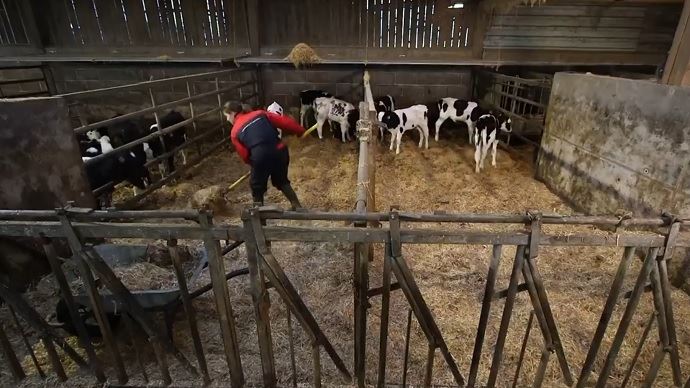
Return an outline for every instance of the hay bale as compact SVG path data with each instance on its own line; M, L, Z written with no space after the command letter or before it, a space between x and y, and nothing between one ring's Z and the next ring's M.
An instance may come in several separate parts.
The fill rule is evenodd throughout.
M289 61L298 69L301 67L310 65L322 62L322 60L310 46L304 43L299 43L294 46L289 55L285 58Z
M207 209L214 211L218 211L224 209L225 205L225 200L224 196L226 190L219 185L214 185L195 192L192 197L192 207Z

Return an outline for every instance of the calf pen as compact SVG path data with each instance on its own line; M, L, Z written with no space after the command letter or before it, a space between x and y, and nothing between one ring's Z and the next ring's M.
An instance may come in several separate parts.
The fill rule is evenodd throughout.
M26 340L27 353L34 352L33 342L41 340L55 375L65 381L76 373L66 366L75 364L84 369L84 374L103 382L112 374L119 384L160 381L167 385L229 381L234 386L255 383L271 386L311 382L315 385L346 383L353 377L358 385L400 383L470 386L512 386L555 384L585 386L596 380L597 386L624 385L635 381L650 386L659 376L661 384L681 386L687 375L687 341L679 341L673 312L683 308L673 301L666 265L676 247L690 247L690 241L678 234L689 222L668 216L657 218L562 216L533 212L518 215L409 213L394 209L386 213L375 212L372 154L375 140L370 119L358 123L360 150L355 212L286 212L270 207L245 210L241 224L214 224L211 214L195 211L94 211L70 207L53 211L0 211L0 236L40 236L60 293L75 318L77 314L70 287L53 247L58 240L67 239L103 338L103 346L95 348L84 329L77 326L84 357L43 320L29 300L2 286L0 295L21 319L2 314L4 331L28 324L35 335ZM550 288L538 268L540 253L555 246L571 249L579 246L611 247L622 253L595 331L586 338L586 358L577 364L569 357L561 335ZM490 247L482 300L474 306L480 312L475 335L469 359L449 345L450 341L419 283L421 273L411 268L410 247L441 244ZM279 262L280 244L338 243L354 245L353 284L353 338L343 350L298 290L287 266ZM160 325L88 242L99 239L127 239L166 240L191 344L186 347L164 335ZM191 291L179 256L180 242L188 244L200 241L208 258L214 309L220 328L218 335L198 329L201 306L191 301L206 287ZM235 275L226 271L223 255L244 241L255 327L250 330L259 352L244 348L238 334L246 331L245 316L237 315L237 305L233 305L227 279ZM128 357L110 326L92 270L122 307L121 313L132 328L141 328L151 347L132 339L135 357ZM517 359L508 371L506 349L511 323L515 324L517 298L526 291L531 308ZM392 299L400 290L409 313L401 345L392 333ZM414 339L412 316L422 330L425 357L419 382L410 373ZM3 339L0 332L0 347L14 377L21 378L28 368L19 361L17 345ZM644 295L650 294L654 304L641 338L629 338ZM535 320L542 340L538 366L533 374L525 375L524 366L531 358L527 351ZM297 341L299 334L305 334L311 350L311 371L308 376L299 373ZM283 304L270 304L271 293L285 304L288 338L277 336L276 312ZM571 233L582 225L616 227L616 233ZM210 352L221 344L224 366L214 374ZM624 343L635 352L625 365L616 367ZM397 349L403 349L401 373L392 374ZM489 329L498 322L495 346L488 345ZM506 289L498 287L502 267L508 269ZM505 303L498 319L492 319L492 305ZM638 247L646 253L641 265L632 259ZM292 317L297 320L305 333L292 333ZM660 343L647 340L655 323ZM551 380L546 371L554 364L559 376ZM621 315L616 309L621 300L628 300ZM149 351L156 355L149 363L141 355ZM341 354L354 348L351 362ZM184 368L171 368L170 356ZM435 366L437 354L443 359L442 367ZM380 279L381 286L373 287L371 279ZM556 225L565 228L555 232L548 229ZM380 296L380 315L374 308ZM367 101L371 101L369 88L365 87ZM260 368L247 361L258 359ZM377 263L382 263L382 271L375 271ZM306 225L325 221L325 226ZM324 353L331 362L321 362ZM156 364L155 375L148 364Z

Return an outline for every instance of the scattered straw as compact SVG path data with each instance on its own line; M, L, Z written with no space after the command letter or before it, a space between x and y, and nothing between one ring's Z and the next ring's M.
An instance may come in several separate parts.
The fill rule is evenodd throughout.
M322 62L322 60L317 54L310 46L305 43L299 43L294 46L289 55L285 58L292 63L298 69L302 67Z

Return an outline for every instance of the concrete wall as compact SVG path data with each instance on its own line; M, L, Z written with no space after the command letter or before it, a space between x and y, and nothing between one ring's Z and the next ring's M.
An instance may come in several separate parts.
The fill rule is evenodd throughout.
M67 201L75 201L77 205L91 207L95 204L85 174L77 143L70 124L65 101L60 98L39 98L0 100L0 154L2 158L0 165L0 203L4 209L51 209L65 205Z
M403 107L418 103L432 102L443 97L453 96L459 98L470 98L472 91L472 79L470 67L424 66L367 66L371 76L372 91L375 96L389 94L395 97L398 106ZM349 101L355 103L363 99L362 77L365 66L357 65L321 65L311 68L297 70L291 65L279 64L261 65L261 76L266 102L276 101L285 108L299 106L298 95L302 89L320 89L328 91Z
M582 210L591 213L610 213L620 209L627 209L639 214L658 214L662 209L686 216L690 215L690 182L688 178L690 157L690 89L662 85L646 81L592 75L557 73L553 83L537 174L552 190L566 198Z

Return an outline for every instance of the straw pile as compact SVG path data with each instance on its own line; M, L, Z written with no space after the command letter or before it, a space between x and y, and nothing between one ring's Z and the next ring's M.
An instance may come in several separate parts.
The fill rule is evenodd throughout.
M285 59L289 61L298 69L305 66L308 66L322 62L322 60L317 54L310 46L305 43L299 43L295 45L289 54Z

